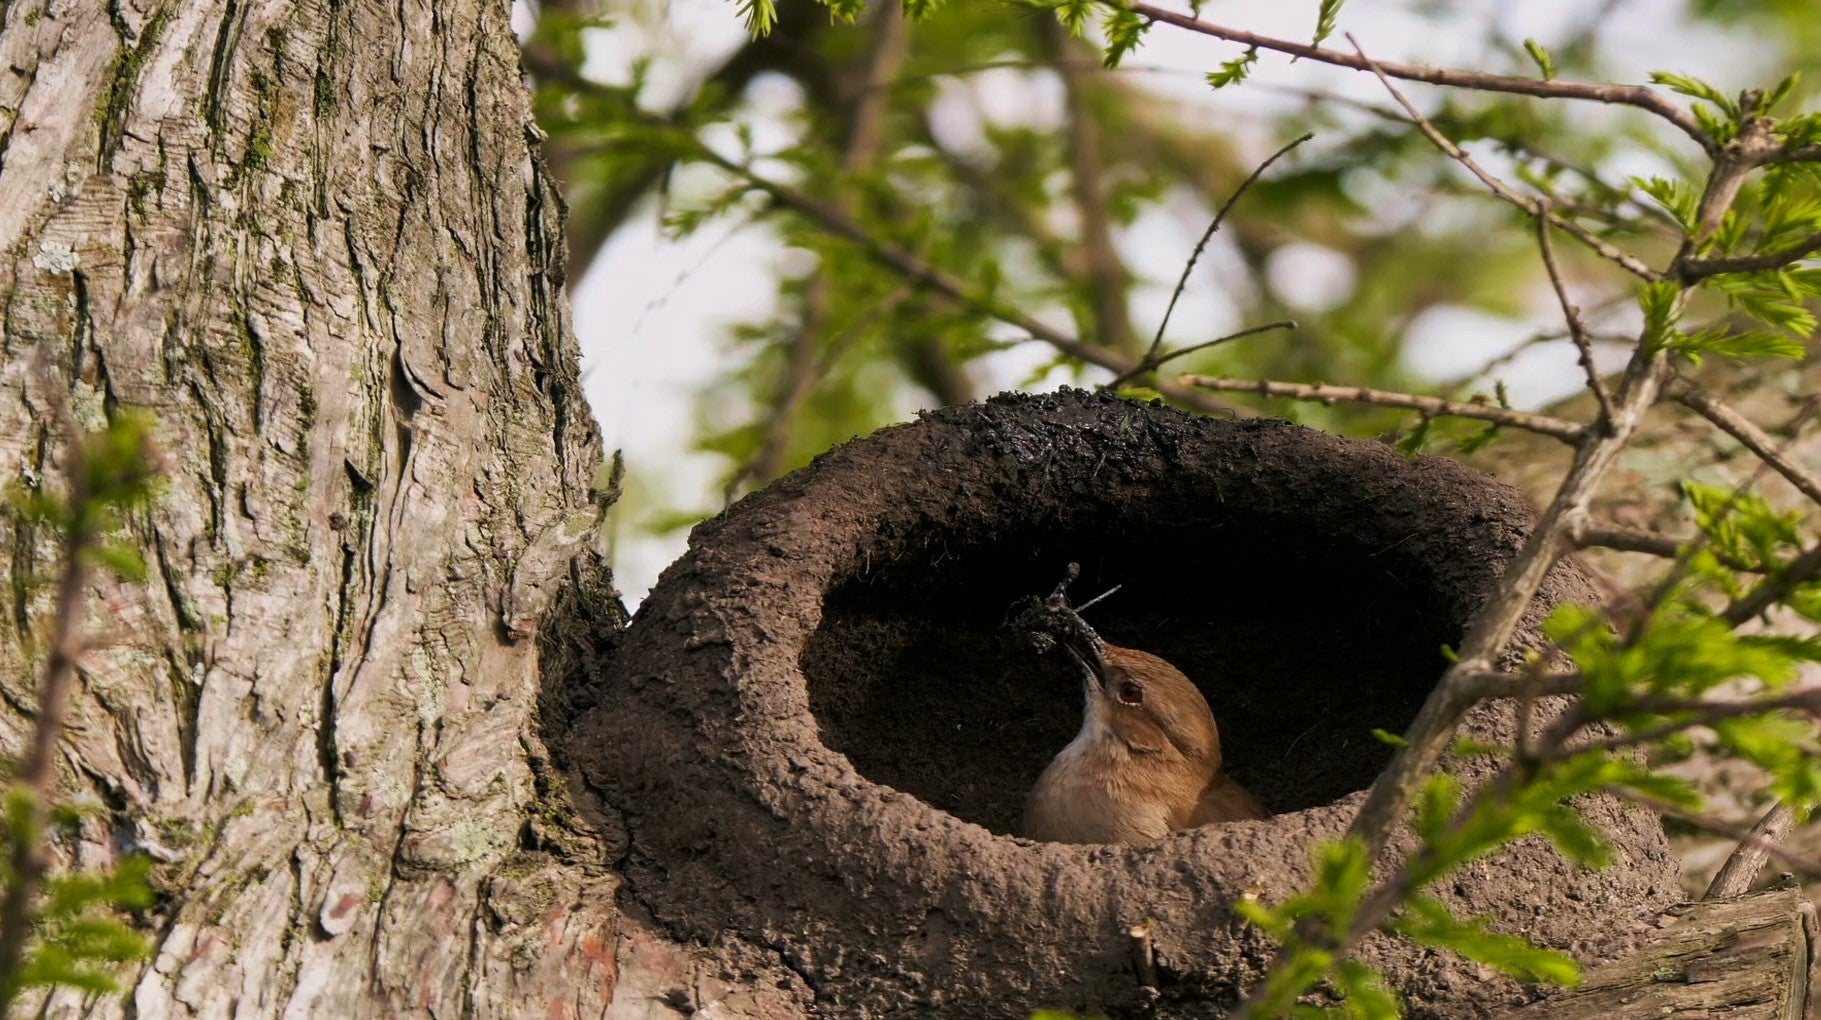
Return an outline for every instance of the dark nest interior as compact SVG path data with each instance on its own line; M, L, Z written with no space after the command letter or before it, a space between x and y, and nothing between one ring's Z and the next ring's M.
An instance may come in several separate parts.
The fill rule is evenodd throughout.
M1120 590L1088 611L1087 619L1111 642L1162 654L1198 684L1216 715L1229 771L1278 813L1325 804L1368 786L1391 752L1372 730L1402 733L1444 665L1441 649L1461 636L1453 607L1437 605L1423 572L1384 547L1380 528L1352 529L1316 517L1332 506L1271 505L1266 493L1217 493L1205 475L1154 488L1144 500L1087 499L1058 514L1034 498L994 528L927 536L830 590L820 626L806 645L801 664L823 743L845 754L863 775L998 833L1014 832L1027 792L1044 766L1074 735L1082 717L1079 676L1062 652L1040 653L1008 623L1019 600L1054 588L1069 561L1082 565L1071 593L1080 602L1118 584Z

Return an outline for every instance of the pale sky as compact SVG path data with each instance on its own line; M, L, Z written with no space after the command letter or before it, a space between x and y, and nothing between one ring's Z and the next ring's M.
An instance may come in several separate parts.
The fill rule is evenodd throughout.
M771 232L721 220L678 242L659 236L655 207L647 206L603 250L572 293L587 394L601 424L607 450L624 449L628 468L668 507L719 506L714 480L724 467L719 458L689 449L698 398L724 365L726 326L768 316L775 288L771 271L785 256ZM1412 2L1356 0L1343 8L1339 33L1354 32L1365 52L1376 58L1446 65L1472 61L1489 20L1513 39L1554 43L1606 0L1465 0L1456 4L1458 24L1473 27L1455 39L1435 33L1434 23L1411 14ZM701 69L738 46L745 32L732 0L658 0L648 23L632 18L591 35L586 74L604 82L626 82L632 58L664 40L650 73L661 101L681 95ZM1735 41L1681 25L1681 0L1631 0L1611 18L1602 36L1614 80L1643 81L1652 69L1694 69L1728 91L1762 83L1746 79L1754 55ZM1278 141L1254 129L1270 110L1295 101L1247 85L1211 94L1201 74L1240 51L1234 46L1158 25L1127 64L1142 68L1146 85L1191 104L1193 114L1226 119L1261 159ZM1410 367L1438 379L1468 371L1541 329L1559 327L1559 309L1546 291L1523 322L1463 309L1434 309L1417 319L1406 338ZM979 134L978 120L1059 119L1060 89L1051 78L1009 70L982 73L952 85L938 112L951 141ZM1161 208L1122 233L1119 247L1141 283L1133 293L1134 319L1153 328L1184 261L1205 223L1179 223ZM1344 259L1313 245L1293 245L1276 254L1268 268L1272 286L1307 308L1331 306L1349 297L1353 276ZM1251 78L1256 83L1319 89L1382 104L1387 98L1374 77L1349 70L1264 53ZM1172 336L1213 336L1244 326L1218 287L1221 251L1212 248L1171 321ZM1286 38L1307 38L1314 24L1316 0L1221 0L1203 9L1209 19ZM1579 386L1567 344L1534 347L1502 374L1518 404L1536 405ZM682 553L686 535L640 536L621 530L616 550L615 576L630 606L641 600L661 569ZM989 359L983 391L1015 386L1051 354L1033 342ZM795 104L794 85L775 78L754 83L760 145L766 144L764 113L788 111ZM1609 179L1659 171L1658 166L1605 167ZM1605 108L1580 103L1575 109L1592 124L1612 115ZM1435 94L1423 86L1408 86L1419 105Z

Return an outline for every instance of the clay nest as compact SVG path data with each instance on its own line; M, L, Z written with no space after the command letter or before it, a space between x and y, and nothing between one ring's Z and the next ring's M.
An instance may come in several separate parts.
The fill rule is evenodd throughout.
M1517 492L1456 464L1272 421L1220 421L1100 395L1070 392L950 408L847 444L702 525L634 618L613 661L595 677L594 706L559 738L590 789L625 820L624 892L674 934L707 942L735 940L776 951L833 1015L1020 1016L1041 1005L1116 1014L1205 1015L1263 972L1273 947L1231 912L1241 894L1276 900L1305 886L1311 845L1341 833L1389 751L1370 731L1403 731L1444 665L1440 649L1458 638L1535 519ZM1124 585L1089 615L1110 641L1161 653L1199 683L1220 720L1229 769L1277 814L1265 822L1202 827L1145 847L1043 845L1011 837L1026 790L1079 725L1079 683L1061 655L1042 656L1003 625L1017 600L1051 590L1069 561L1081 563L1080 597ZM1596 798L1584 810L1617 847L1612 868L1587 872L1533 840L1466 869L1441 895L1457 909L1595 960L1626 952L1644 917L1674 898L1675 874L1659 824L1647 814ZM1417 1016L1479 1016L1533 994L1454 957L1379 938L1362 955L1387 970ZM1584 575L1567 563L1552 575L1524 625L1532 636L1549 604L1595 598ZM1510 741L1511 706L1476 708L1467 730L1481 739ZM1151 921L1156 984L1142 985L1128 929Z

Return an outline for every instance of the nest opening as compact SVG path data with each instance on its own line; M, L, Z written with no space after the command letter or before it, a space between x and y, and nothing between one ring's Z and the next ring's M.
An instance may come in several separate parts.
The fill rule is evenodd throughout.
M1083 600L1120 584L1120 590L1088 612L1088 620L1112 643L1156 652L1182 669L1202 689L1219 723L1227 769L1277 814L1329 803L1368 786L1391 752L1371 731L1403 732L1444 665L1439 648L1459 640L1459 628L1391 558L1352 535L1317 532L1314 522L1286 507L1239 525L1213 499L1187 492L1151 501L1183 504L1169 525L1112 514L1066 526L1037 501L990 533L921 534L917 546L837 584L825 599L821 623L805 645L800 664L823 744L846 755L861 775L998 833L1015 833L1026 794L1045 765L1075 735L1082 714L1076 669L1061 653L1040 654L1007 622L1017 601L1053 588L1068 561L1083 565L1072 594Z

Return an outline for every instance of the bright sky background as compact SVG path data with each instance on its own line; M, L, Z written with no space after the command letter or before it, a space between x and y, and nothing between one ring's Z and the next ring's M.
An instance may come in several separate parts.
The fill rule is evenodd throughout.
M722 365L726 326L768 316L775 291L772 270L785 255L770 232L722 220L679 242L658 233L655 204L646 206L603 250L572 294L587 390L609 450L623 449L630 472L665 506L717 506L720 459L689 450L697 401ZM1145 84L1186 104L1186 115L1228 119L1261 160L1278 141L1255 129L1267 113L1299 102L1253 85L1313 88L1383 104L1388 99L1374 77L1344 69L1263 53L1249 84L1214 94L1201 76L1240 48L1158 25L1127 65L1143 69ZM1434 23L1410 13L1413 3L1357 0L1344 7L1340 24L1374 58L1470 67L1489 23L1513 40L1535 38L1548 47L1570 33L1607 0L1463 0L1452 5L1463 31L1456 39L1436 33ZM655 17L592 33L585 72L603 82L626 82L632 58L658 49L668 54L652 66L652 80L680 96L697 76L739 45L745 31L731 0L657 0ZM1734 40L1689 28L1678 16L1681 0L1630 0L1608 21L1601 37L1615 81L1641 81L1655 69L1694 70L1729 91L1760 83L1748 80L1753 54ZM1439 379L1471 370L1540 329L1560 325L1554 298L1538 294L1529 321L1506 320L1466 310L1429 312L1414 322L1406 341L1410 367ZM1054 80L1010 69L985 72L955 83L937 114L954 141L979 134L977 118L1059 120L1060 87ZM1161 211L1141 219L1120 237L1120 248L1141 284L1134 292L1134 319L1152 328L1204 222L1180 223ZM1269 267L1271 285L1292 302L1316 309L1346 300L1353 281L1344 259L1311 245L1295 245L1277 253ZM1304 40L1313 30L1316 0L1215 0L1204 9L1205 18L1271 35ZM1220 251L1210 250L1171 322L1172 336L1214 336L1243 326L1220 291ZM1554 343L1528 351L1504 375L1515 402L1535 405L1578 386L1570 348ZM685 547L684 533L652 538L620 531L615 577L632 606ZM1034 342L992 358L981 391L1014 387L1051 354ZM756 81L750 95L758 111L788 112L796 103L795 85L775 77ZM1605 167L1608 179L1658 171L1656 166ZM1612 111L1582 103L1576 109L1593 124ZM1434 90L1411 84L1407 92L1421 105Z

